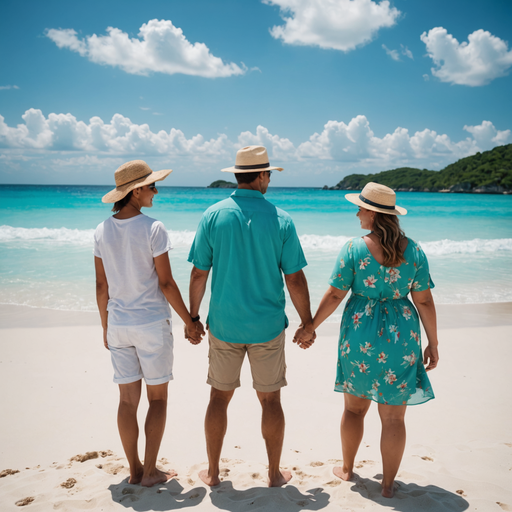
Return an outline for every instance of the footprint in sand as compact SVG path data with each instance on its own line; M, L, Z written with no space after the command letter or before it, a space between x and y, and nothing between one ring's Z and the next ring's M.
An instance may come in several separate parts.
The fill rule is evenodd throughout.
M342 481L340 480L333 480L329 482L328 482L325 484L326 486L335 487L340 485Z
M370 460L363 460L361 461L355 465L355 468L359 469L363 467L367 464L373 464L374 462Z
M28 505L34 501L36 499L33 497L26 497L26 498L19 500L16 502L15 503L16 506L24 506Z
M84 462L88 460L95 459L99 457L99 455L97 451L92 451L94 452L87 452L84 454L79 454L75 456L70 459L71 462L75 461L83 463Z
M426 456L422 456L421 459L427 461L433 462L435 460L430 457Z
M315 467L323 466L324 464L325 463L318 461L314 461L316 462L311 462L310 466Z
M112 464L108 463L103 465L102 464L102 468L107 474L116 475L125 469L125 467L121 464Z
M20 472L18 471L20 470L7 469L0 472L0 478L1 478L5 477L9 475L13 475Z
M456 493L462 496L466 496L466 495L464 491L465 490L456 490Z
M499 506L503 509L502 510L508 511L512 511L512 507L511 506L501 502L496 502L498 506Z
M226 468L222 468L224 469L221 469L220 474L221 477L225 477L229 476L230 469Z
M73 478L69 478L68 480L60 484L60 486L64 488L69 489L73 488L74 486L77 482L77 480Z

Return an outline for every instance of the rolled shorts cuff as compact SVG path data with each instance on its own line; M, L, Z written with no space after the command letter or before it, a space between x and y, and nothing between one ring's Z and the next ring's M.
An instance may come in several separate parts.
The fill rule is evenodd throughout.
M238 380L230 384L226 384L220 383L212 378L208 377L206 382L213 387L221 391L231 391L241 386L240 380Z
M114 375L113 382L116 384L128 384L139 381L143 378L143 377L142 373L138 375L130 377L118 378L117 379Z
M174 379L174 378L172 374L171 375L164 377L156 379L147 379L145 378L146 385L160 385L168 382Z
M270 385L265 386L254 383L253 382L253 387L256 391L268 393L276 391L282 388L283 387L287 386L287 382L285 378L283 378L280 382Z

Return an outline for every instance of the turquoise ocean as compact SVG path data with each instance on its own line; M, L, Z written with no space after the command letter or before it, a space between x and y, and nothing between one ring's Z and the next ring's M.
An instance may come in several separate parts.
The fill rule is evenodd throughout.
M112 188L105 186L46 186L0 185L0 303L53 309L95 311L95 284L92 249L94 228L110 215L110 206L102 203L100 198ZM409 214L400 219L406 234L421 244L429 260L432 277L436 285L434 296L437 304L507 302L512 300L512 196L398 192L397 203L409 210ZM327 281L341 247L349 238L363 235L356 214L358 208L344 200L344 191L298 188L269 188L265 198L289 213L294 220L308 263L305 271L309 284L312 306L316 308L327 286ZM174 248L170 254L173 273L186 301L188 297L188 282L191 266L186 260L200 216L206 208L231 194L232 190L176 187L160 187L152 208L143 210L145 214L162 221L168 230ZM288 298L287 314L296 322L298 318ZM338 321L341 316L341 308L329 320ZM208 308L205 300L202 309L203 316Z

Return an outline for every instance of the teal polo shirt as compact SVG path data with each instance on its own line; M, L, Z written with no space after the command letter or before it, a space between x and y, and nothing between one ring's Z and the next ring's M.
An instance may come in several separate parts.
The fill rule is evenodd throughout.
M230 197L210 207L204 212L187 260L203 271L212 269L211 294L207 323L212 334L218 339L232 343L250 344L267 342L279 335L289 323L285 313L285 293L282 273L293 274L307 265L292 219L286 212L274 206L258 191L242 189L237 189Z

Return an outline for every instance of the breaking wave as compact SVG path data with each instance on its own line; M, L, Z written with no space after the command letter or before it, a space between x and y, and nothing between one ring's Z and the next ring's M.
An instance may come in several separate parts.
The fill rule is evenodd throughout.
M0 229L0 243L13 242L27 242L42 243L46 242L88 246L92 246L93 242L94 229L83 230L64 228L25 228L2 225ZM420 243L426 254L430 256L442 256L454 254L472 254L481 253L512 252L512 238L503 238L501 239L478 239L457 241L447 239ZM339 251L349 238L344 236L314 235L305 234L299 237L303 248L306 250ZM195 235L194 231L183 230L185 231L168 231L173 247L189 247L192 243Z

